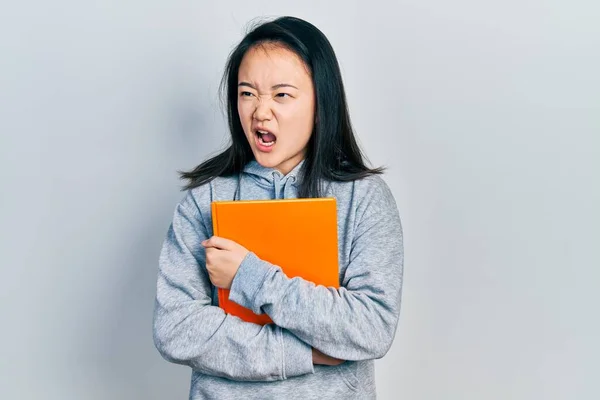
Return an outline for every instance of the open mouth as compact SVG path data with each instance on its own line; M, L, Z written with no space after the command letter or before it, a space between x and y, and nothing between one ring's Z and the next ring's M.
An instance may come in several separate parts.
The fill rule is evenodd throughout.
M258 130L254 133L256 133L258 140L259 143L264 146L269 147L273 146L274 145L276 141L276 137L272 133L265 131Z

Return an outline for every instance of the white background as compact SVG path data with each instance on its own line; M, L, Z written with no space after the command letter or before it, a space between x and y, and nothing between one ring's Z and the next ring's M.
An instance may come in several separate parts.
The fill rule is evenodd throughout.
M0 399L184 399L188 395L190 369L164 362L152 344L152 316L158 253L176 204L182 196L175 170L191 168L221 147L227 132L216 91L227 54L243 35L247 22L258 16L295 15L313 22L330 38L341 63L354 125L372 164L389 166L386 178L396 197L404 224L406 257L403 308L395 343L386 357L376 363L379 399L599 399L600 346L598 229L600 116L600 8L596 1L443 1L439 0L296 2L266 1L61 1L15 1L0 11L0 264L2 274L0 296Z

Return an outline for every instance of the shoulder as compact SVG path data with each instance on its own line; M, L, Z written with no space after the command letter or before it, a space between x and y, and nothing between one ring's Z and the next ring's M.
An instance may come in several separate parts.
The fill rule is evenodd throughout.
M389 186L381 175L368 175L370 176L350 181L342 182L340 181L332 182L328 192L336 197L340 206L360 219L377 213L384 213L397 212L397 207L395 199Z
M384 179L381 175L370 175L366 177L361 179L355 180L355 189L367 197L374 194L387 194L391 195L391 191L388 185Z
M216 177L209 181L204 183L196 187L186 190L184 196L178 204L178 206L186 210L188 214L205 219L209 217L211 212L211 204L213 201L232 200L237 186L237 182L235 178L231 177Z
M346 182L336 182L337 190L343 192L350 193L356 205L377 200L390 201L394 202L394 197L390 188L382 176L373 174L366 177Z
M182 197L176 205L174 218L177 220L183 219L194 225L205 222L203 221L206 210L210 208L210 188L208 183L207 183L194 188L185 190Z
M360 179L354 181L353 197L355 198L354 204L358 215L365 216L374 213L395 213L398 211L396 202L393 194L389 186L381 175L371 175L364 178Z
M185 206L195 207L199 210L203 210L210 207L211 201L231 200L231 193L235 192L237 185L237 180L233 177L215 177L215 178L196 187L186 190L186 194L182 202Z

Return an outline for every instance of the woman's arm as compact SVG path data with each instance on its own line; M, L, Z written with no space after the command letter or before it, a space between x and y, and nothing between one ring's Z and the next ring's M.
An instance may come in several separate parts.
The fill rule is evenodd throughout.
M255 313L267 313L276 324L288 330L305 342L329 356L345 360L359 360L381 358L388 350L393 340L399 316L403 266L402 228L396 204L390 190L379 177L369 179L363 192L364 196L357 209L357 223L354 234L349 264L345 273L343 286L338 289L319 286L299 278L290 279L283 274L280 268L261 260L251 252L244 259L233 280L229 298L242 306L252 309Z
M172 362L187 365L202 373L242 381L267 381L280 380L313 372L312 354L311 347L300 340L290 332L272 324L263 326L245 322L237 318L228 316L218 307L211 305L211 286L205 267L205 252L200 243L208 237L202 219L193 197L189 194L177 207L160 256L154 316L154 343L163 357Z

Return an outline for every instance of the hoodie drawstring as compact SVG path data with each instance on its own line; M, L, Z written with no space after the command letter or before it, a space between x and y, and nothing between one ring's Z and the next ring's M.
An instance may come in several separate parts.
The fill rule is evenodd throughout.
M273 174L274 192L274 199L285 199L291 196L290 190L291 192L292 185L296 180L296 176L292 175L287 176L283 182L283 191L281 194L282 184L282 179L283 177L280 172L274 170Z
M296 180L296 178L294 175L290 175L292 176L289 176L285 183L283 193L283 198L285 199L290 197L291 196L290 192L292 187L292 182L293 184Z
M271 174L273 174L274 186L274 198L277 199L279 198L279 194L281 186L281 176L279 172L275 171Z

